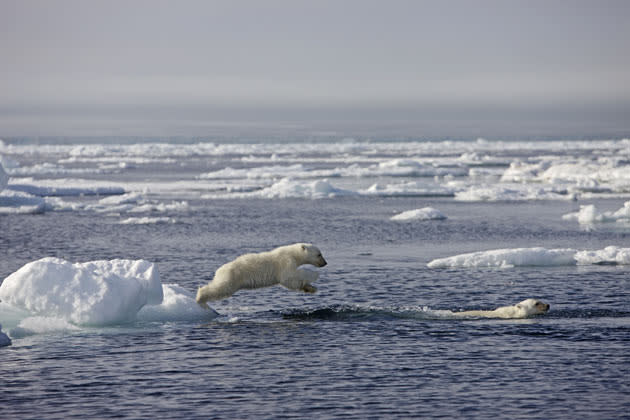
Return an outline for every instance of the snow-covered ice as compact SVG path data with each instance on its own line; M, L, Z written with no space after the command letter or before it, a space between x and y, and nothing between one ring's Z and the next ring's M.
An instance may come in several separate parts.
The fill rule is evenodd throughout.
M436 259L428 263L429 268L478 267L504 267L527 266L552 266L575 265L574 255L577 252L573 249L546 249L541 247L531 248L501 249L495 250L474 252L445 258Z
M424 220L442 220L447 218L442 212L434 208L430 207L427 207L419 209L405 211L396 215L391 217L390 220L397 221Z
M575 254L575 259L578 265L589 265L593 264L614 265L630 265L630 248L621 248L614 246L609 246L601 250L588 250L580 251Z
M27 264L6 278L0 286L0 315L4 321L14 324L8 333L14 338L48 332L74 331L86 326L103 326L142 321L210 320L218 315L215 311L202 309L196 304L193 293L175 284L162 284L156 265L144 260L105 260L80 263L73 263L57 258L44 258Z
M630 265L630 248L619 248L612 245L602 250L584 250L580 251L568 248L562 249L548 249L540 247L526 248L501 249L469 253L433 260L427 264L429 268L461 268L488 267L507 268L523 266L564 266L597 264Z
M154 264L144 260L126 260L94 261L83 263L71 263L61 259L48 257L27 264L6 278L0 286L0 300L5 303L28 311L35 315L61 318L78 325L104 325L132 321L139 310L146 304L158 304L162 302L163 293L158 271Z
M120 221L119 224L126 224L128 225L133 224L138 225L151 224L155 224L176 223L175 219L168 217L131 217Z
M616 222L630 222L630 201L625 202L623 207L615 211L603 212L598 211L595 205L592 204L588 205L581 205L579 212L569 213L562 216L562 220L576 221L580 224L585 225L589 225L597 223Z
M195 302L195 295L177 284L163 284L163 301L158 305L146 305L138 312L137 319L140 321L172 321L195 320L202 320L212 318L218 315L213 309L208 310L203 309Z

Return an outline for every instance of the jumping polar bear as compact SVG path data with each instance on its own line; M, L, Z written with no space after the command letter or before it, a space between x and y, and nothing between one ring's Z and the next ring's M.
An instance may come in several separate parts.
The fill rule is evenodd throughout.
M549 310L550 305L534 299L530 298L511 306L500 307L494 310L477 310L454 312L453 314L458 317L475 317L498 318L510 319L513 318L524 318L535 315L544 314Z
M199 288L196 297L196 303L205 308L209 308L206 302L227 298L241 289L255 289L279 284L289 289L309 293L314 293L318 290L310 284L319 278L319 274L313 271L297 268L307 263L321 268L327 264L319 249L312 244L304 243L297 243L291 245L283 246L267 252L247 254L240 256L234 260L221 266L215 273L213 280L205 286Z

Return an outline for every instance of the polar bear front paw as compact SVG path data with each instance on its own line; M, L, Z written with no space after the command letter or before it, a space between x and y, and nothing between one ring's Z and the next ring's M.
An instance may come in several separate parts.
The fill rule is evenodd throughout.
M309 293L315 293L317 290L317 288L309 284L306 284L302 289L304 292Z

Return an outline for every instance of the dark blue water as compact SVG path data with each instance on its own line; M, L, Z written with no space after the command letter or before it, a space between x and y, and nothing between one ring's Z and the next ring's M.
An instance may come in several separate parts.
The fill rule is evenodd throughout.
M163 283L178 283L192 291L210 279L218 266L245 252L260 251L295 241L311 241L320 247L329 263L321 272L317 295L298 294L279 287L237 293L234 297L212 305L222 316L210 322L137 323L103 328L84 328L76 332L39 334L13 340L13 345L0 349L0 418L132 418L544 418L624 418L630 410L630 280L627 266L524 267L508 269L430 269L425 266L431 259L480 250L534 246L600 249L609 245L630 246L630 231L612 224L588 230L560 218L578 206L571 202L496 203L460 203L447 199L405 198L339 198L331 200L248 200L192 201L189 212L176 214L178 223L153 225L118 225L115 219L88 212L53 212L40 215L9 215L0 217L0 279L26 263L47 255L75 261L116 258L143 258L157 263ZM442 319L430 315L433 310L487 309L518 302L532 296L551 304L548 314L524 320ZM449 216L448 220L400 224L387 220L395 212L432 205ZM624 200L610 200L606 206L619 209Z

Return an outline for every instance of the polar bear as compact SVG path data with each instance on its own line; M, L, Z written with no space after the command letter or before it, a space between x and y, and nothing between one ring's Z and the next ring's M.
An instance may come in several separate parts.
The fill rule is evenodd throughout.
M535 315L544 314L549 310L550 305L535 299L530 298L511 306L500 307L494 310L477 310L454 312L454 315L458 317L474 317L497 318L511 319L512 318L524 318Z
M267 252L247 254L240 256L234 260L221 266L215 273L213 280L205 286L199 288L196 297L197 304L205 308L209 308L206 302L226 298L241 289L255 289L279 284L289 289L309 293L315 293L317 289L310 284L318 279L319 273L298 267L305 264L310 264L321 268L327 264L320 251L316 246L308 243L297 243L292 245L282 246Z

